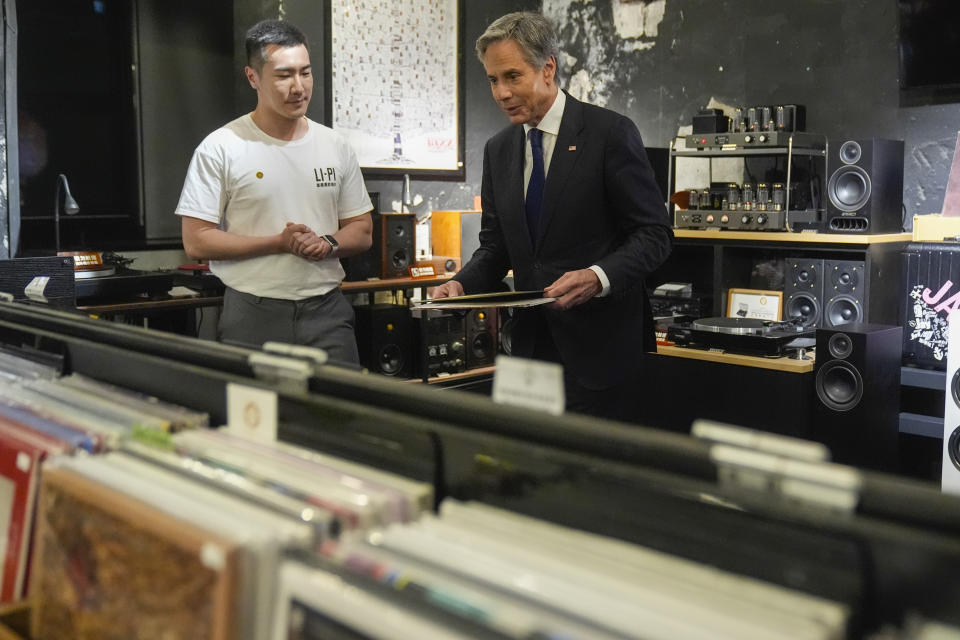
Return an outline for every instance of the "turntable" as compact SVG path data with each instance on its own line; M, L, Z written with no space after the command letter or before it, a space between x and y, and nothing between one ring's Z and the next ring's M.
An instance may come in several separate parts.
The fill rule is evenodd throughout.
M667 329L667 338L677 345L703 349L720 349L728 352L767 357L783 357L789 348L814 346L815 328L806 327L794 320L781 322L739 317L714 317L695 320L691 322L672 325Z
M150 298L165 295L173 286L173 274L168 271L141 271L130 269L125 266L133 261L113 254L103 254L95 251L65 252L56 254L61 257L72 257L74 262L75 297L85 305L97 300L118 300L136 296L146 296Z

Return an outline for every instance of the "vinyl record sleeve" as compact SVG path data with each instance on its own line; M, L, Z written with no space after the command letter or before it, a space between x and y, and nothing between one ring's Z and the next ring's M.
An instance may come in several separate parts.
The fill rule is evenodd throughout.
M176 640L201 637L219 640L235 639L234 618L238 548L226 539L187 522L175 519L139 500L109 488L85 476L63 468L46 469L44 473L38 508L38 532L31 590L34 603L33 638L97 638L103 640L146 638Z
M55 421L38 415L24 408L11 406L0 401L0 416L21 424L31 429L64 442L68 446L73 449L80 448L92 453L98 450L99 443L91 435L63 426Z
M174 441L183 453L192 453L217 458L217 454L204 447L219 447L240 456L238 472L251 474L261 480L273 483L290 475L286 472L297 471L294 480L300 477L318 480L325 479L353 490L381 496L373 501L384 504L377 521L381 524L398 521L410 521L432 505L432 486L426 483L418 483L362 465L348 463L331 456L313 455L311 451L290 445L255 443L220 431L208 430L197 430L175 436ZM295 484L288 489L307 494L310 486L305 485L298 488Z
M16 436L14 432L0 427L0 521L2 528L0 535L4 540L3 568L0 580L0 602L8 603L22 598L34 519L35 498L39 477L40 463L46 452L42 449Z
M375 594L349 584L336 575L292 561L282 563L280 571L280 584L272 640L326 640L333 637L386 640L397 638L423 640L466 640L474 637L440 625ZM333 635L332 629L345 635Z
M237 605L235 609L234 637L243 640L255 640L265 636L270 623L269 612L273 610L277 565L281 550L277 530L287 528L288 524L279 518L251 517L242 509L234 510L228 499L205 500L197 496L203 490L187 494L153 478L144 478L117 464L107 462L107 456L58 459L57 464L131 498L143 502L166 516L211 532L233 543L239 552L237 576L235 583L237 590Z
M428 309L467 309L481 307L530 307L553 302L555 298L545 297L543 289L533 291L517 291L474 294L427 300L420 303L417 307Z

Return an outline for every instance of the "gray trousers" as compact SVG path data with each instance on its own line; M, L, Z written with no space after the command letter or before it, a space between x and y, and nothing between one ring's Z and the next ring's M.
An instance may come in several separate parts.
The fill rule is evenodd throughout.
M334 363L359 364L359 360L354 328L354 310L338 288L326 294L301 300L289 300L256 296L227 288L224 294L223 308L220 316L217 339L226 343L259 349L265 341L274 341L307 346L323 349Z

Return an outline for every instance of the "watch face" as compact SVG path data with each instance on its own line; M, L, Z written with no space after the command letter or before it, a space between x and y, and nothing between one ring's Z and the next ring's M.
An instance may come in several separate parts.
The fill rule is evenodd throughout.
M337 248L338 247L338 243L336 239L331 235L325 235L324 238L333 248Z

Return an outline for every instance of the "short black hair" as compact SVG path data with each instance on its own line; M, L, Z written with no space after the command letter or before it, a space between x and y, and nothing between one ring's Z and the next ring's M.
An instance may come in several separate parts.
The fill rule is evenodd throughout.
M279 20L267 19L254 25L246 32L245 45L248 65L261 72L267 57L265 48L269 45L277 45L283 47L295 47L303 44L309 52L309 47L306 35L298 28L291 23Z

